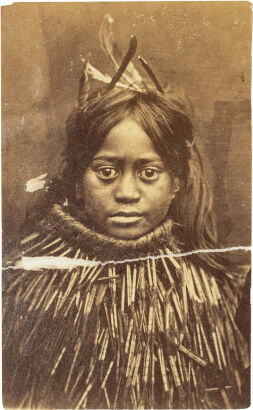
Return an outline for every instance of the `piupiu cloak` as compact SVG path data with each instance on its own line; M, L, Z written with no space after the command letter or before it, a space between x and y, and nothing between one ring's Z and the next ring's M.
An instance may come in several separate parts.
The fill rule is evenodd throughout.
M234 318L241 293L240 278L230 272L216 271L192 256L171 256L180 251L180 246L171 235L171 221L167 220L152 232L137 240L117 240L98 233L82 224L63 207L55 205L47 217L37 225L36 230L22 241L22 253L8 261L3 280L3 396L4 407L23 408L164 408L239 408L241 401L241 373L248 364L248 348L235 322Z

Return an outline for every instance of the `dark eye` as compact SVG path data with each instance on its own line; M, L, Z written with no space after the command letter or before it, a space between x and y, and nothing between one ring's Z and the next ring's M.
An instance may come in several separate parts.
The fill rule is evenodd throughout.
M107 180L109 179L113 179L117 177L119 173L118 172L115 168L109 167L104 166L97 169L96 172L99 177L99 178Z
M159 171L155 169L151 168L144 168L146 169L142 169L139 173L140 178L145 181L156 181L154 180L158 179L159 173Z

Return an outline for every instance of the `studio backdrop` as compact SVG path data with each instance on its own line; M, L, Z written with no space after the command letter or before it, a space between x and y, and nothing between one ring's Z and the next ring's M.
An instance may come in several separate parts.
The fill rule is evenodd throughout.
M18 3L2 8L2 129L3 219L4 239L7 244L13 240L23 227L26 216L40 201L43 205L44 191L29 192L26 188L27 181L42 175L49 181L60 173L62 159L61 154L65 147L66 138L65 133L66 119L77 104L78 84L82 69L82 59L90 52L90 61L103 72L113 73L112 68L98 49L98 28L105 14L110 13L114 20L114 30L118 42L123 50L127 49L131 34L135 34L138 40L138 52L149 62L163 86L169 83L181 86L194 105L195 133L204 158L204 168L213 191L214 208L217 216L220 241L225 246L250 245L250 228L251 122L250 118L251 60L251 6L249 2L169 2L93 3L82 2L78 3Z

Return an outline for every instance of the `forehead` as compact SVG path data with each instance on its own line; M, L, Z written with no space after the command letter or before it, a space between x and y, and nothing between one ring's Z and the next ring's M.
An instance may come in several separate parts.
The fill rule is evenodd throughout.
M155 148L150 138L138 122L130 117L126 118L113 127L107 135L102 146L97 154L103 155L108 153L120 156L124 156L139 157L144 155L147 156L151 156L160 159L160 157Z

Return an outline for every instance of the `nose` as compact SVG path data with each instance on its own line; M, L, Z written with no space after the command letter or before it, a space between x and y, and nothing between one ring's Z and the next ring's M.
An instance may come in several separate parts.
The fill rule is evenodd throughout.
M136 179L132 175L126 174L127 175L122 175L118 180L118 184L116 188L115 197L116 201L122 203L135 203L139 201L140 197L140 193L138 188Z

